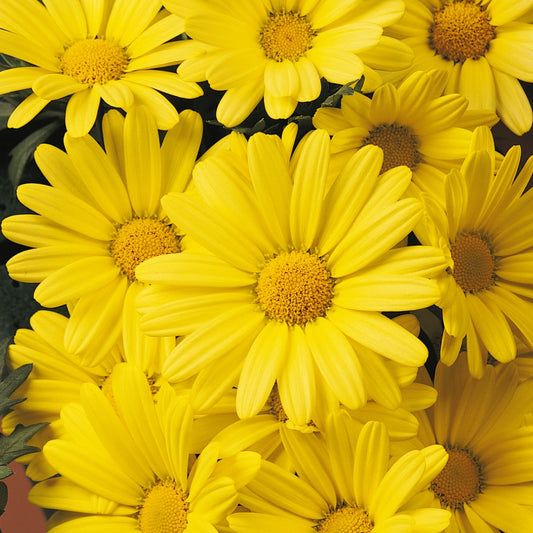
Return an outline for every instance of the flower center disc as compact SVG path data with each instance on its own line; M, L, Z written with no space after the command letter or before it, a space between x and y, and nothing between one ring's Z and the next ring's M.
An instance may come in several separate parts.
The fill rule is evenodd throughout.
M315 33L312 27L305 17L291 11L287 12L278 12L269 14L269 19L260 31L259 38L259 42L265 53L268 58L280 62L285 59L296 61L311 47L311 43Z
M123 274L127 276L130 281L135 281L135 268L141 263L149 258L161 255L180 252L179 239L170 226L164 224L159 220L151 218L135 218L119 226L110 246L110 253Z
M103 39L87 39L76 42L67 48L60 59L62 72L82 83L92 86L96 84L104 84L109 81L119 79L123 74L128 64L128 58L123 48Z
M312 253L291 251L282 253L267 262L260 273L256 286L256 294L261 307L269 318L287 323L291 325L302 325L324 315L332 300L334 283L324 261Z
M405 165L412 170L417 166L421 159L418 149L418 140L408 127L394 124L389 125L383 124L370 131L368 136L363 141L362 146L375 145L382 148L384 157L382 168L382 172L401 165Z
M433 47L441 56L455 62L463 62L470 58L477 59L483 56L488 49L490 41L496 36L494 27L490 24L486 9L479 4L469 0L450 2L434 14L434 20L430 30L430 40Z
M466 294L468 292L473 293L489 288L494 283L495 275L495 259L487 240L478 234L464 234L459 236L455 242L451 247L451 255L454 262L453 272L453 276L458 284Z
M160 481L148 490L138 512L138 522L140 530L144 533L183 533L187 526L187 515L189 507L186 497L181 488L177 487L174 481Z
M321 533L370 533L373 529L373 525L366 511L354 506L350 506L346 505L338 508L333 511L320 521L318 525L317 531Z
M430 486L431 489L440 500L442 507L456 509L462 507L464 503L475 500L480 493L483 485L483 478L481 466L475 457L467 449L447 449L449 457L447 463L444 468L433 481Z

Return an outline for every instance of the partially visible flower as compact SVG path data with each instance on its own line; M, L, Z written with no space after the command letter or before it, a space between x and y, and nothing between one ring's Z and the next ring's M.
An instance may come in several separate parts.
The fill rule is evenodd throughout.
M410 75L397 88L390 84L379 87L371 99L359 93L343 96L340 109L323 107L318 109L313 118L314 127L326 129L332 137L332 171L338 171L357 150L372 143L384 150L383 172L401 164L411 168L413 184L417 189L431 194L441 202L444 198L444 180L446 172L462 163L470 145L472 134L471 130L461 126L468 103L465 97L455 94L441 96L446 83L446 73L434 70L426 73L420 71ZM489 114L477 113L476 117L468 117L479 125L492 125L498 118Z
M57 313L42 310L35 313L30 320L31 329L20 329L15 333L14 343L8 347L7 362L10 367L16 368L24 364L32 364L33 368L29 377L13 394L14 398L24 398L24 401L14 406L13 411L2 418L2 431L9 435L18 424L27 425L44 422L50 424L41 430L30 440L29 444L41 448L45 442L60 435L63 429L58 416L62 407L70 402L78 401L81 385L88 382L102 386L115 364L123 360L119 351L115 348L96 366L88 367L80 364L79 358L68 353L64 347L64 334L68 321L66 317ZM21 461L28 464L25 475L36 481L50 477L56 473L45 460L41 452L23 456ZM158 344L165 343L165 338L157 339Z
M418 449L438 443L444 447L449 458L443 470L431 483L429 493L437 504L452 512L451 524L444 532L470 531L475 532L500 530L506 533L522 533L533 529L533 511L531 505L533 494L533 426L527 423L533 409L533 380L521 382L515 363L487 367L482 378L476 379L469 374L466 356L461 358L451 367L438 363L435 375L435 387L438 393L437 401L431 411L419 413L420 424L419 437L414 441L402 443L401 453L414 449Z
M411 63L411 52L408 47L391 38L382 38L383 27L397 21L403 13L403 2L396 0L379 0L369 3L339 2L335 0L308 1L302 0L249 0L245 2L238 0L168 0L165 6L185 19L185 32L205 51L183 62L178 68L178 74L184 79L192 81L207 80L213 89L226 91L217 108L217 119L226 126L233 127L242 122L263 99L267 114L273 118L288 118L299 103L317 99L321 91L320 78L336 84L346 84L356 80L366 73L366 60L370 66L384 69L405 68Z
M151 533L165 531L176 533L197 533L205 531L217 531L216 526L223 525L237 503L237 491L259 468L259 454L246 452L219 462L217 445L208 445L195 460L191 456L192 413L186 399L178 397L168 384L163 384L154 399L150 384L144 375L130 363L123 363L116 366L112 374L113 403L95 384L84 384L81 393L81 404L70 404L61 411L66 434L60 438L48 442L43 449L46 458L61 475L35 485L30 492L30 500L41 507L58 510L49 521L48 532L53 533L70 533L74 531L110 531Z
M412 66L407 70L398 69L396 80L416 70L442 69L449 73L446 93L460 93L468 98L470 109L483 109L498 113L503 121L514 133L521 135L531 128L533 117L531 106L518 80L533 82L533 66L531 62L533 51L533 13L531 0L524 0L511 3L507 0L406 0L405 14L399 22L386 29L387 35L400 39L414 50L414 60Z
M376 420L384 423L391 440L404 440L415 436L418 430L418 422L412 412L430 407L436 399L436 391L430 386L416 382L418 367L409 367L382 357L366 349L366 357L374 357L387 368L388 373L373 374L370 370L372 365L365 365L363 369L363 378L369 396L368 403L357 409L348 409L340 405L335 393L329 388L320 375L316 375L316 407L311 421L304 425L300 425L291 420L284 409L280 398L279 387L275 384L264 406L257 415L229 424L212 439L221 445L220 452L222 456L232 455L238 451L248 449L259 452L263 458L273 461L287 460L281 437L282 431L300 431L304 433L324 432L329 414L343 408L356 420L363 424L368 421ZM392 319L417 336L419 332L419 324L414 314L405 314ZM359 353L365 350L363 346L358 345L353 348Z
M135 298L127 294L138 289L134 268L147 258L162 254L177 253L187 247L187 240L181 231L169 222L160 204L160 198L169 191L182 191L187 186L202 136L202 121L198 113L183 110L180 122L167 133L161 147L156 122L144 107L131 109L125 120L117 110L110 111L104 118L103 125L105 150L89 135L77 139L66 133L65 138L66 153L50 145L40 145L35 154L36 162L51 185L23 184L17 190L19 200L36 214L15 215L2 220L2 231L9 239L33 248L17 254L6 263L11 278L22 282L39 283L35 291L35 298L42 306L53 307L68 304L71 315L65 334L65 346L67 351L82 355L84 364L97 364L115 344L121 332L125 304L133 306Z
M20 59L32 65L4 70L0 75L0 94L29 88L33 91L14 111L7 122L9 127L20 127L32 120L50 101L69 96L65 117L67 130L73 137L87 134L95 122L101 99L111 106L128 110L134 104L145 104L154 116L160 129L169 129L178 122L179 117L175 108L160 92L184 98L195 98L203 93L197 84L184 81L174 73L164 71L159 68L177 64L191 55L191 42L170 40L184 32L183 20L167 12L161 12L162 0L100 0L95 2L48 0L43 3L36 0L3 0L0 7L0 52Z
M344 412L330 414L324 438L315 434L307 435L296 432L284 432L285 444L297 475L264 460L258 474L240 493L240 502L250 511L231 514L228 520L234 533L269 533L274 530L283 533L332 533L336 532L379 533L394 533L400 531L407 533L438 533L449 524L449 512L426 505L427 499L419 495L439 473L446 463L446 453L442 447L433 445L421 450L408 452L390 466L390 453L388 435L383 423L372 421L361 427Z
M208 404L229 384L237 385L237 413L242 417L252 416L262 409L276 380L284 410L297 426L310 422L316 403L315 375L319 373L338 400L349 408L358 408L367 401L366 371L389 390L391 375L380 356L410 366L421 366L427 357L427 348L413 335L380 312L424 308L440 296L433 278L445 267L443 254L433 247L417 246L393 248L408 234L422 215L422 206L416 199L400 199L410 182L410 172L404 167L381 174L382 150L372 145L357 152L327 191L329 141L325 130L314 130L300 142L291 158L279 136L255 134L239 153L222 150L198 163L194 171L195 194L168 194L162 201L171 220L213 255L186 253L155 257L136 267L137 278L149 285L138 298L142 326L150 334L186 335L165 365L164 374L180 379L196 376L193 390Z
M418 421L411 411L416 411L430 407L436 399L436 392L432 387L418 383L414 383L403 388L401 402L398 407L391 409L370 400L365 406L355 410L347 410L340 406L334 398L325 398L319 394L320 404L315 418L305 426L298 426L289 419L281 403L277 386L274 387L263 409L256 416L236 421L222 429L212 440L220 444L220 453L222 457L230 456L242 450L251 450L260 453L263 459L286 464L289 460L283 442L284 433L294 431L305 433L323 432L326 428L326 420L330 413L343 409L355 420L362 424L372 420L384 423L391 441L409 439L415 437L418 431ZM323 387L319 392L325 392Z
M495 174L495 153L491 135L488 129L480 127L475 134L472 151L466 158L460 170L452 169L446 178L444 211L429 195L426 199L426 217L415 231L423 243L442 247L443 251L449 258L449 268L438 277L441 288L442 299L438 304L443 310L444 329L441 346L441 360L449 365L455 361L466 336L468 362L471 373L478 378L483 374L488 353L501 362L507 362L515 358L517 351L514 335L518 334L529 346L533 346L533 326L529 318L533 313L533 190L524 192L533 171L533 157L526 163L520 173L516 175L520 159L520 146L509 149Z

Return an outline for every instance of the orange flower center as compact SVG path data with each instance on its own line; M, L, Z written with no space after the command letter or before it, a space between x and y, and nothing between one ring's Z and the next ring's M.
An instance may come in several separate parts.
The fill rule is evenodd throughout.
M324 261L316 255L311 253L293 251L282 253L267 262L261 271L255 288L259 304L269 318L293 325L302 325L320 316L324 316L332 300L334 283Z
M370 533L373 529L373 525L367 513L363 510L355 506L347 505L343 505L330 512L326 517L319 521L317 528L318 533Z
M110 245L110 253L123 274L131 281L135 281L135 268L141 263L149 258L165 254L176 253L180 251L179 238L171 227L154 218L135 218L118 227L115 235Z
M404 165L413 170L422 159L418 151L418 141L416 137L408 127L395 124L384 124L374 128L363 141L362 146L375 145L380 147L383 151L384 159L382 167L382 172L401 165Z
M60 59L61 67L62 72L82 83L92 86L96 84L104 84L110 81L119 79L124 73L129 61L124 49L115 44L105 40L106 39L87 39L75 42L66 49Z
M475 293L488 288L495 283L495 258L488 241L486 238L476 233L466 233L459 236L451 246L451 255L454 263L453 270L453 276L458 284L465 293Z
M496 34L494 28L490 23L486 8L479 3L475 3L471 0L458 0L448 3L434 14L434 19L430 29L430 41L433 48L446 59L456 62L463 62L470 58L475 59L482 57L488 49L490 41L495 38Z
M453 448L445 446L449 456L448 461L445 467L433 481L430 486L431 489L439 499L442 507L456 509L460 508L467 502L475 500L481 492L483 487L483 473L482 468L478 460L469 450L460 448Z
M186 496L180 487L178 487L174 481L169 480L167 481L160 481L147 490L142 503L139 508L137 517L140 530L143 533L183 533L187 527L187 517L189 508L189 504L186 500Z
M268 58L280 62L286 59L292 61L297 61L311 46L313 38L316 34L306 17L292 11L287 12L279 11L281 12L270 13L267 21L259 33L259 42L265 53Z

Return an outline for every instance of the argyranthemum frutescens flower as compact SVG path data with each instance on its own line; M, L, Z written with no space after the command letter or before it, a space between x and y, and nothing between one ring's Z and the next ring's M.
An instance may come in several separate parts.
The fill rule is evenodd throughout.
M315 130L298 145L292 158L277 135L254 134L242 153L222 150L196 164L194 172L195 195L169 194L161 201L171 220L214 255L186 253L156 257L136 267L137 279L150 284L138 299L142 326L150 334L186 334L163 369L169 379L197 376L193 392L205 399L214 398L229 384L237 385L237 413L244 418L260 412L277 380L282 406L296 425L306 425L312 417L315 399L315 372L319 372L338 400L349 408L358 408L367 400L363 374L382 375L384 387L389 380L387 367L380 359L354 349L348 338L388 358L410 366L421 366L427 357L427 349L416 337L381 313L425 307L438 298L437 285L430 277L444 269L443 254L434 247L404 247L392 250L412 229L421 216L421 206L416 199L400 199L410 183L410 171L403 166L380 175L382 150L372 145L357 152L326 193L330 139L324 130Z
M415 55L412 67L398 74L402 75L417 70L441 69L449 73L446 93L460 93L467 97L471 109L484 109L496 112L513 132L520 135L531 128L533 117L531 106L518 80L533 82L533 67L531 60L533 49L533 15L531 0L511 2L504 0L406 0L405 14L399 22L387 28L387 34L401 40L412 48Z
M385 426L379 422L369 422L362 427L345 413L340 412L330 415L323 440L318 434L302 434L298 432L283 432L285 444L297 475L267 461L262 461L259 473L240 493L240 501L250 512L233 513L228 519L231 529L237 533L269 533L274 530L283 533L332 533L343 532L366 533L394 533L399 532L438 533L449 524L449 513L427 505L428 498L420 498L420 493L441 470L446 462L446 451L440 446L430 446L424 449L407 452L390 467L389 442Z
M191 42L182 41L168 42L183 32L183 20L167 12L161 12L162 4L161 0L100 0L93 2L74 0L47 0L44 4L36 0L4 0L0 8L0 52L20 59L33 65L9 69L0 73L0 94L32 88L32 94L21 103L10 116L8 126L19 127L29 122L52 100L69 97L65 116L66 128L72 136L86 135L95 122L101 98L111 106L128 110L134 103L146 105L154 116L160 129L169 129L177 123L179 117L175 107L158 91L184 98L195 98L203 93L197 84L184 81L174 73L157 69L177 64L191 54Z
M29 379L12 395L26 400L15 406L12 412L2 418L2 430L8 434L19 424L28 425L40 422L50 423L31 439L30 444L42 448L43 444L52 438L57 438L62 432L62 425L59 416L61 408L71 402L79 401L80 388L85 382L93 383L107 391L111 391L109 378L115 365L123 361L128 361L145 374L156 391L165 380L160 375L162 363L176 343L175 337L148 337L139 329L137 312L132 304L125 306L124 329L120 340L98 365L89 367L82 364L80 358L64 349L64 338L69 319L64 316L50 311L39 311L30 318L31 329L20 329L15 333L14 343L8 347L7 362L12 369L28 363L33 365ZM23 462L29 463L25 473L34 480L42 480L56 473L44 459L41 452L22 457ZM132 291L128 297L135 297ZM187 384L180 384L182 390Z
M320 95L322 77L332 83L345 84L359 79L365 71L364 60L385 70L409 67L412 52L406 46L391 38L381 39L383 27L399 19L403 12L403 3L396 0L377 0L371 3L339 2L335 0L324 0L308 2L304 0L250 0L243 2L236 0L171 0L164 3L167 8L185 18L185 32L196 42L205 47L205 52L184 61L177 71L185 80L198 81L207 80L213 89L226 91L217 108L217 119L226 126L233 127L242 122L263 98L267 114L273 118L287 118L292 114L298 102L312 101ZM369 52L368 58L362 59L359 53ZM379 44L381 48L377 51L372 50Z
M450 367L438 363L434 380L438 395L434 408L426 413L420 413L420 429L418 439L403 447L402 451L438 443L444 446L449 456L448 462L440 474L432 481L429 492L437 503L452 512L451 524L445 533L454 533L458 531L522 533L533 529L533 513L529 507L533 499L533 426L524 424L533 408L533 381L528 380L521 383L515 362L505 365L489 366L479 380L470 376L465 355Z
M1 230L9 239L33 248L19 253L8 261L7 266L10 276L18 281L38 283L34 297L42 306L51 307L70 304L71 316L65 334L65 346L68 351L83 355L87 364L97 363L115 343L121 330L124 304L135 299L126 297L128 292L137 290L135 267L149 256L179 252L188 245L178 229L169 223L160 205L160 197L170 191L182 191L188 183L202 135L202 120L196 112L182 111L180 122L167 133L161 147L155 122L144 107L132 109L125 119L116 110L107 113L103 121L105 152L90 135L75 139L67 133L65 137L66 153L50 145L40 145L35 154L36 162L51 185L23 184L16 191L21 202L37 214L17 215L4 219Z
M466 336L469 367L474 376L481 377L489 353L500 362L507 362L515 358L517 351L514 335L518 333L529 346L533 345L533 325L529 318L533 312L533 252L533 190L524 192L533 171L533 157L528 161L516 177L520 156L520 146L515 146L508 151L496 174L494 168L495 153L491 134L487 128L479 128L475 133L472 152L467 156L460 170L452 169L445 180L445 210L441 209L430 197L426 198L428 218L415 230L422 243L441 246L450 259L449 268L439 276L442 298L438 305L442 308L444 327L441 346L441 361L451 365L458 356L463 341Z
M442 95L446 82L446 74L442 71L432 71L425 73L419 71L411 75L396 88L390 84L386 84L377 89L371 99L360 93L343 96L340 109L325 107L318 109L313 118L314 127L326 129L332 137L332 169L341 168L355 151L369 144L380 146L384 152L383 171L401 165L407 165L412 171L413 183L417 188L431 194L440 201L444 196L443 183L446 171L462 162L468 151L472 135L472 131L461 126L461 120L467 108L467 99L457 94ZM480 113L475 117L469 117L480 125L490 123L490 117Z
M211 439L220 445L220 453L222 457L231 456L242 450L251 450L260 453L263 459L284 464L290 463L283 442L282 434L292 431L300 431L304 433L323 432L326 428L326 421L330 413L338 411L340 407L337 400L326 394L319 396L320 405L313 420L305 426L296 426L288 417L281 404L277 387L275 385L262 411L255 416L229 424ZM411 413L429 407L435 402L436 392L432 387L417 382L402 388L402 402L394 409L390 409L371 401L361 408L347 411L353 419L363 424L369 421L379 421L385 424L390 440L405 440L415 437L418 431L418 419ZM324 386L319 392L326 392Z
M91 531L101 531L154 533L165 531L176 533L197 533L216 530L217 524L223 524L237 504L237 489L250 478L259 467L260 456L252 452L245 452L218 462L217 445L208 445L193 463L191 456L192 413L185 398L179 398L168 384L164 384L154 398L150 384L144 375L131 364L123 363L116 366L112 374L112 400L94 384L86 384L82 387L80 404L71 404L64 408L61 415L65 430L64 436L46 443L43 452L47 459L62 476L38 483L31 491L30 500L42 507L60 511L50 518L48 531L52 533Z
M315 376L316 388L316 407L311 421L303 426L295 424L288 416L284 409L280 399L278 386L275 384L264 406L257 415L227 425L212 439L221 445L220 452L222 456L232 455L238 451L248 449L259 452L263 458L273 461L287 460L283 446L280 432L296 430L306 433L325 430L327 418L331 412L337 411L340 407L337 397L324 382L319 373ZM411 412L427 408L433 404L437 395L433 387L415 382L419 368L415 367L408 367L373 354L377 358L382 360L389 370L389 375L380 374L373 377L370 372L363 372L363 377L369 400L364 406L354 410L345 410L355 419L362 423L372 420L382 421L386 426L391 440L404 440L416 435L418 428L418 422ZM414 334L418 335L419 327L417 319L411 314L405 314L393 319ZM359 354L365 348L359 345L354 348ZM373 395L377 397L381 403L372 400Z

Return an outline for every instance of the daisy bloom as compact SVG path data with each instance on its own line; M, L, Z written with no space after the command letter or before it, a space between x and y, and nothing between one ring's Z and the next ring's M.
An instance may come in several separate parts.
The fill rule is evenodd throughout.
M69 96L65 116L66 128L73 137L87 134L95 122L101 99L110 106L127 110L134 104L145 104L155 116L159 129L169 129L178 122L179 117L175 108L160 92L184 98L195 98L203 93L197 84L184 81L174 73L165 71L159 68L177 64L191 54L191 43L184 41L169 42L184 31L183 20L175 15L160 11L163 3L159 0L70 0L66 2L59 0L4 0L0 9L0 52L20 59L32 65L9 69L0 73L0 94L29 88L33 92L13 111L7 125L15 128L28 124L50 101Z
M449 73L446 92L462 94L468 98L470 109L484 109L497 113L509 129L520 136L531 128L533 117L532 109L519 81L533 82L533 66L530 59L533 53L533 13L531 0L518 0L510 4L508 0L406 0L405 14L401 20L387 29L387 35L400 39L414 50L414 60L411 68L398 73L399 77L416 70L442 69Z
M38 484L32 488L29 498L35 505L60 511L49 520L48 529L50 533L80 533L84 531L98 531L157 533L164 531L179 533L215 532L217 524L223 524L237 504L237 489L250 478L259 467L259 456L252 452L244 452L230 459L218 461L217 445L207 446L193 463L190 453L192 414L186 400L177 396L168 384L164 384L154 399L150 384L144 375L131 364L125 363L116 366L112 374L113 402L96 385L88 383L82 387L80 403L66 406L61 415L65 429L64 437L50 441L44 446L43 453L61 475Z
M156 257L136 267L137 278L150 285L139 296L138 305L142 315L141 324L148 334L187 334L163 367L167 378L184 379L196 375L192 401L208 403L217 398L221 386L237 385L237 413L244 418L261 411L276 381L284 410L296 425L306 425L311 419L315 401L315 376L318 371L341 403L350 408L362 407L368 397L362 375L367 372L386 389L393 380L385 364L369 350L408 366L421 366L427 358L427 348L414 335L379 312L424 308L438 298L437 284L431 277L441 272L445 265L442 253L435 247L406 247L390 250L408 234L420 218L422 206L417 199L400 199L410 183L410 172L405 166L380 175L382 150L372 145L357 152L326 193L330 140L325 130L313 130L301 141L292 157L283 144L288 140L274 135L254 134L242 152L222 150L196 164L194 171L195 195L172 193L161 200L170 220L214 255L187 253ZM357 351L350 339L369 349Z
M304 433L324 431L329 414L341 408L335 393L324 382L318 373L315 377L316 387L316 408L311 421L303 426L295 424L286 413L281 402L277 382L274 386L264 406L257 415L229 424L212 439L221 445L220 452L222 456L232 455L238 451L248 449L259 452L264 459L277 462L287 460L281 437L283 431L300 431ZM436 399L436 392L431 385L415 382L419 369L415 367L408 367L375 354L374 356L380 358L393 378L386 387L382 378L372 380L371 375L363 371L363 377L370 401L358 409L350 410L343 407L354 419L362 423L372 420L378 420L385 424L391 440L404 440L415 436L418 430L418 422L412 412L430 407ZM417 336L420 324L413 314L405 314L392 319ZM374 396L378 397L381 403L370 399ZM364 347L359 345L355 348L362 351ZM383 395L376 394L372 391L381 391Z
M481 377L489 353L499 362L507 362L515 358L517 352L515 334L519 335L528 346L533 346L533 328L529 318L532 314L533 273L533 227L532 190L524 191L533 172L533 157L528 160L518 175L517 171L520 160L520 146L509 149L495 174L495 154L490 131L481 127L475 134L475 139L486 140L487 146L481 144L468 155L460 169L452 169L445 181L445 211L430 198L426 198L427 216L417 233L421 242L440 246L449 258L449 268L439 276L442 298L438 305L442 308L444 327L441 346L441 360L450 366L456 359L466 336L469 369L474 376Z
M49 145L40 145L35 153L36 162L51 185L23 184L17 190L19 200L36 214L17 215L4 219L1 229L7 238L32 248L14 256L7 264L10 276L19 281L39 284L35 291L35 299L46 308L68 304L71 315L65 334L65 347L67 351L83 355L84 364L97 364L116 342L121 331L124 304L134 305L135 298L127 293L138 290L134 267L149 257L178 252L187 247L187 239L168 220L160 204L160 197L169 191L182 191L187 185L202 135L202 120L196 112L182 111L180 122L167 133L161 147L155 121L144 107L132 109L125 119L115 110L106 114L103 124L105 150L90 136L75 138L67 133L65 139L66 152Z
M434 70L426 73L418 71L412 74L396 88L389 83L378 88L371 99L359 93L343 96L340 109L324 107L317 110L313 118L314 127L326 129L332 137L332 165L333 169L342 167L352 154L362 147L371 144L381 147L384 153L383 172L401 164L411 168L414 188L432 194L438 199L444 198L444 183L445 172L461 163L466 155L471 142L472 132L461 125L468 103L466 98L457 94L441 96L446 83L446 73ZM479 123L492 125L497 120L478 112L477 117L469 117Z
M533 406L533 380L521 382L515 362L504 365L488 366L482 378L476 379L470 375L465 357L461 357L451 368L438 362L435 377L435 385L438 395L434 408L419 414L420 428L418 439L402 450L428 446L437 443L443 445L449 457L443 470L431 483L429 492L436 503L451 511L452 517L447 533L460 531L493 533L500 530L506 533L522 533L533 529L533 512L530 507L533 496L533 426L525 424Z
M2 430L6 433L11 433L17 424L29 425L40 422L50 423L31 439L31 444L41 448L45 442L62 434L62 427L59 415L62 407L71 402L79 401L80 388L85 383L94 383L106 392L111 390L110 376L115 365L126 360L145 374L155 392L165 380L160 375L162 363L176 343L175 337L147 337L138 326L138 316L133 305L125 305L124 330L119 341L98 365L89 367L82 364L79 357L67 351L64 345L65 332L70 319L57 313L43 310L36 313L30 319L31 329L18 329L13 342L8 348L7 362L12 369L28 363L33 365L30 377L14 392L13 397L24 398L24 402L16 405L11 412L2 418ZM41 480L55 474L41 452L23 457L23 462L29 463L26 474L34 480ZM173 385L185 395L187 383Z
M290 466L290 459L284 446L284 433L294 431L305 433L324 432L326 428L326 421L330 413L337 411L342 407L331 396L328 398L320 397L320 406L317 410L317 415L307 426L296 426L288 417L281 403L277 386L275 385L264 407L260 413L252 417L236 421L222 429L212 440L220 444L220 457L231 456L242 450L251 450L260 453L263 459ZM418 420L411 412L430 407L435 402L436 392L433 387L419 383L414 383L402 389L402 401L396 409L390 409L371 401L361 408L354 410L346 410L352 418L362 424L371 421L379 421L384 424L391 441L411 439L416 436L418 429Z
M385 425L373 420L362 427L342 411L329 416L324 439L315 434L307 435L292 431L284 433L286 447L295 467L297 475L267 461L262 461L259 472L246 487L240 491L240 502L249 512L233 513L228 520L234 533L266 533L274 530L283 533L335 533L339 532L374 533L416 532L420 533L441 532L449 523L449 512L426 506L427 498L420 498L419 494L442 469L446 462L446 453L442 446L433 445L421 450L414 450L402 456L391 467L389 441Z
M267 114L273 118L288 118L299 103L317 99L321 91L321 78L336 84L346 84L360 78L365 72L365 63L360 54L368 51L370 64L388 70L408 67L412 58L408 47L389 37L382 41L383 27L397 21L403 13L403 2L396 0L377 0L371 3L331 0L250 0L243 2L236 0L168 0L164 6L185 19L185 32L205 51L183 62L178 68L178 73L184 80L195 81L207 80L213 89L225 92L217 108L217 119L229 128L242 122L263 98ZM373 50L379 44L380 50Z

